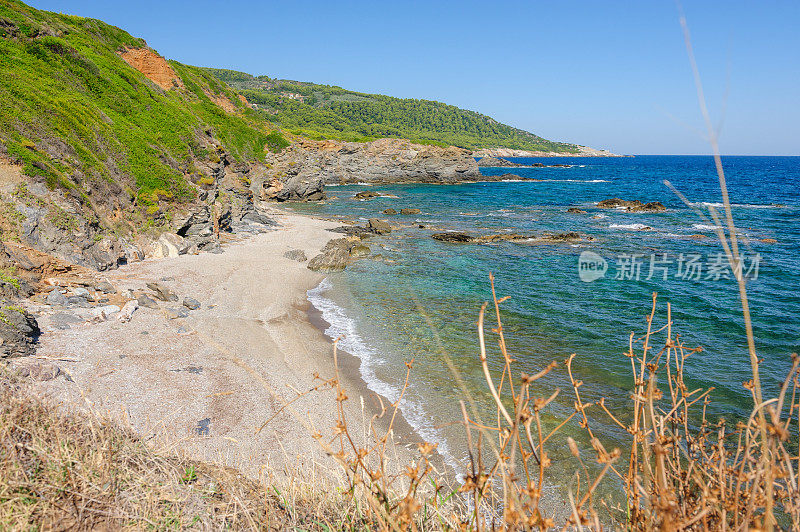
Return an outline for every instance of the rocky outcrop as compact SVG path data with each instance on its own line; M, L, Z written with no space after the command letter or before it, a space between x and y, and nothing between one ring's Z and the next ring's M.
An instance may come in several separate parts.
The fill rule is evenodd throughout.
M414 144L407 140L397 139L381 139L368 143L353 143L333 141L300 141L276 154L270 154L267 161L270 167L265 178L262 199L282 201L292 199L320 199L324 197L323 188L325 184L367 183L455 183L482 179L476 162L467 150L455 147L444 147Z
M558 156L562 157L566 156L573 157L624 157L621 155L614 154L607 150L596 149L585 146L575 146L576 151L572 153L566 152L538 151L534 151L506 148L494 148L480 149L473 152L473 156L478 158L485 157L554 157Z
M523 165L509 161L505 159L494 157L481 157L477 162L478 167L518 167Z
M370 251L369 247L363 244L358 237L343 238L331 239L322 249L320 254L311 259L306 266L313 271L328 272L343 271L351 261L370 255Z
M6 302L0 302L0 359L7 358L33 355L35 351L35 344L40 333L39 327L35 318L22 309Z
M647 213L650 212L662 212L666 211L666 207L660 202L650 202L645 204L638 200L625 200L618 198L613 198L609 199L603 200L597 204L597 208L618 209L623 209L629 212Z

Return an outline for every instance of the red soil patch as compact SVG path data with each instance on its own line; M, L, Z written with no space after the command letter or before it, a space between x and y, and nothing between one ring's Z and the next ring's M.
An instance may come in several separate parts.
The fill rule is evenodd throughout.
M136 69L164 90L169 90L176 87L183 87L182 81L164 58L148 48L127 48L120 54L121 58L131 66Z

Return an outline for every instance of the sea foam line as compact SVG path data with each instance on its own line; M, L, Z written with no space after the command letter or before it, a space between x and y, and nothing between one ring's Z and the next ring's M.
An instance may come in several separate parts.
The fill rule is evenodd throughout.
M376 376L374 366L381 362L380 355L358 334L355 321L346 314L345 310L323 294L332 288L331 282L326 278L316 287L307 291L307 299L322 315L323 320L330 326L323 332L332 339L339 338L338 347L360 359L361 363L359 367L361 376L368 388L393 402L397 401L401 392L401 388L386 382ZM400 409L403 416L420 436L426 441L437 444L437 450L447 463L457 471L461 470L462 466L451 453L445 438L427 421L431 418L426 412L422 404L409 400L406 395L400 403Z

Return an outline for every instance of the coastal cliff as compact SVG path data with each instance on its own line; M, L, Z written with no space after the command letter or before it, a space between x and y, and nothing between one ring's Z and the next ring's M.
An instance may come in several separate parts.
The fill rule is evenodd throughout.
M366 143L301 140L279 153L270 154L267 158L268 168L261 198L275 200L320 199L324 196L323 187L327 184L372 183L455 183L482 180L477 164L469 150L458 148L416 144L407 140L385 138Z
M625 157L625 155L615 154L607 150L591 148L586 146L576 146L578 152L572 153L568 153L552 151L533 151L500 147L496 148L492 148L480 149L473 152L473 156L481 158L486 157L562 157L566 156L571 157Z

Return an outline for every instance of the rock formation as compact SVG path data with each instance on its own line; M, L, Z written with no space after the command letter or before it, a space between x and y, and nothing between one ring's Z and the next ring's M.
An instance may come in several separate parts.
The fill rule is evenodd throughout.
M649 212L662 212L666 211L666 207L660 202L650 202L645 204L638 200L625 200L618 198L612 198L610 199L602 200L597 205L598 208L609 208L607 209L618 208L624 209L628 212L638 212L642 213Z
M457 147L444 147L414 144L407 140L397 139L380 139L369 143L302 140L276 154L270 154L267 159L269 167L265 176L262 198L281 201L295 199L320 199L324 197L324 184L371 183L375 184L420 182L429 183L453 183L482 180L477 164L468 151Z

